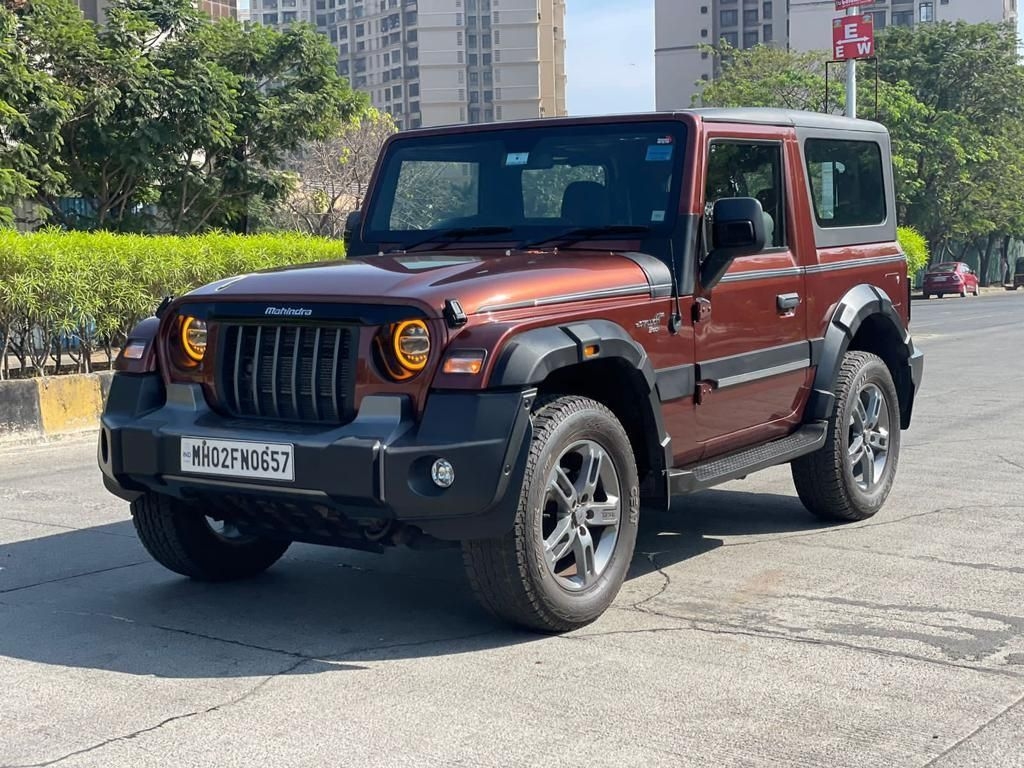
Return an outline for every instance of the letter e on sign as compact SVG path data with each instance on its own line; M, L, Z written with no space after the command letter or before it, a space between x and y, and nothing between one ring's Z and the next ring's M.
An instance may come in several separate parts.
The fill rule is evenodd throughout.
M833 19L833 59L839 61L874 57L875 46L873 16L849 16Z

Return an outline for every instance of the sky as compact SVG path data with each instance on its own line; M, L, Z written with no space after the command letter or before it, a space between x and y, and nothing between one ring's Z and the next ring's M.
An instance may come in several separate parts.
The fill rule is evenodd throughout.
M654 44L654 0L568 0L566 26L567 107L570 115L578 115L652 111L655 105Z

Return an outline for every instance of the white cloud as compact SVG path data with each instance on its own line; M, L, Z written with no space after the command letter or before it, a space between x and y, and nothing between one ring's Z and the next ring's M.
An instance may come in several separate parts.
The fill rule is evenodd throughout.
M652 111L655 104L654 68L654 0L615 0L610 5L604 0L569 0L566 27L567 42L568 110L573 115Z

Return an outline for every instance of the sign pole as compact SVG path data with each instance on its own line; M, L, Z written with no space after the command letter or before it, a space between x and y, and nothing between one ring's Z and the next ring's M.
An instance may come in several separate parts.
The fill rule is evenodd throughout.
M857 82L856 59L852 58L846 61L846 115L851 118L856 118L857 114ZM846 12L847 16L857 15L857 7L849 7Z

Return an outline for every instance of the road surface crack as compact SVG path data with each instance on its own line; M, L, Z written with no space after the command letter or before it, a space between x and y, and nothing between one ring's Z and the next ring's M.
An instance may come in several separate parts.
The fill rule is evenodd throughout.
M105 568L96 570L73 574L68 576L60 577L11 588L5 589L0 589L0 594L6 594L31 589L40 586L68 581L88 576L101 574L122 569L148 564L152 562L151 560L144 560Z
M647 609L646 605L655 600L665 593L671 584L671 578L667 572L657 563L657 553L642 553L647 559L656 572L661 576L663 581L659 589L653 594L633 604L632 609L643 612L656 613L653 609Z
M1024 679L1024 673L941 660L915 654L866 646L834 640L801 637L775 632L762 632L745 629L726 624L716 625L647 608L638 611L671 620L687 622L682 626L612 630L583 634L561 635L566 640L585 640L622 635L695 632L719 636L731 636L778 641L855 651L881 657L919 662L952 669L972 671L1012 679ZM633 608L620 608L624 611L633 611Z
M991 725L996 721L1008 714L1022 704L1024 704L1024 695L998 713L980 725L968 734L957 741L938 755L925 764L922 768L928 768L935 765L941 760L956 750L961 746L978 735Z
M46 768L60 763L71 758L94 752L112 744L130 741L148 733L161 729L170 724L217 712L239 704L253 696L273 679L294 672L302 665L308 662L310 658L300 658L288 667L276 673L267 676L243 693L229 700L210 707L169 717L153 725L133 731L129 733L106 739L94 745L74 751L53 759L37 763L4 765L0 768Z

